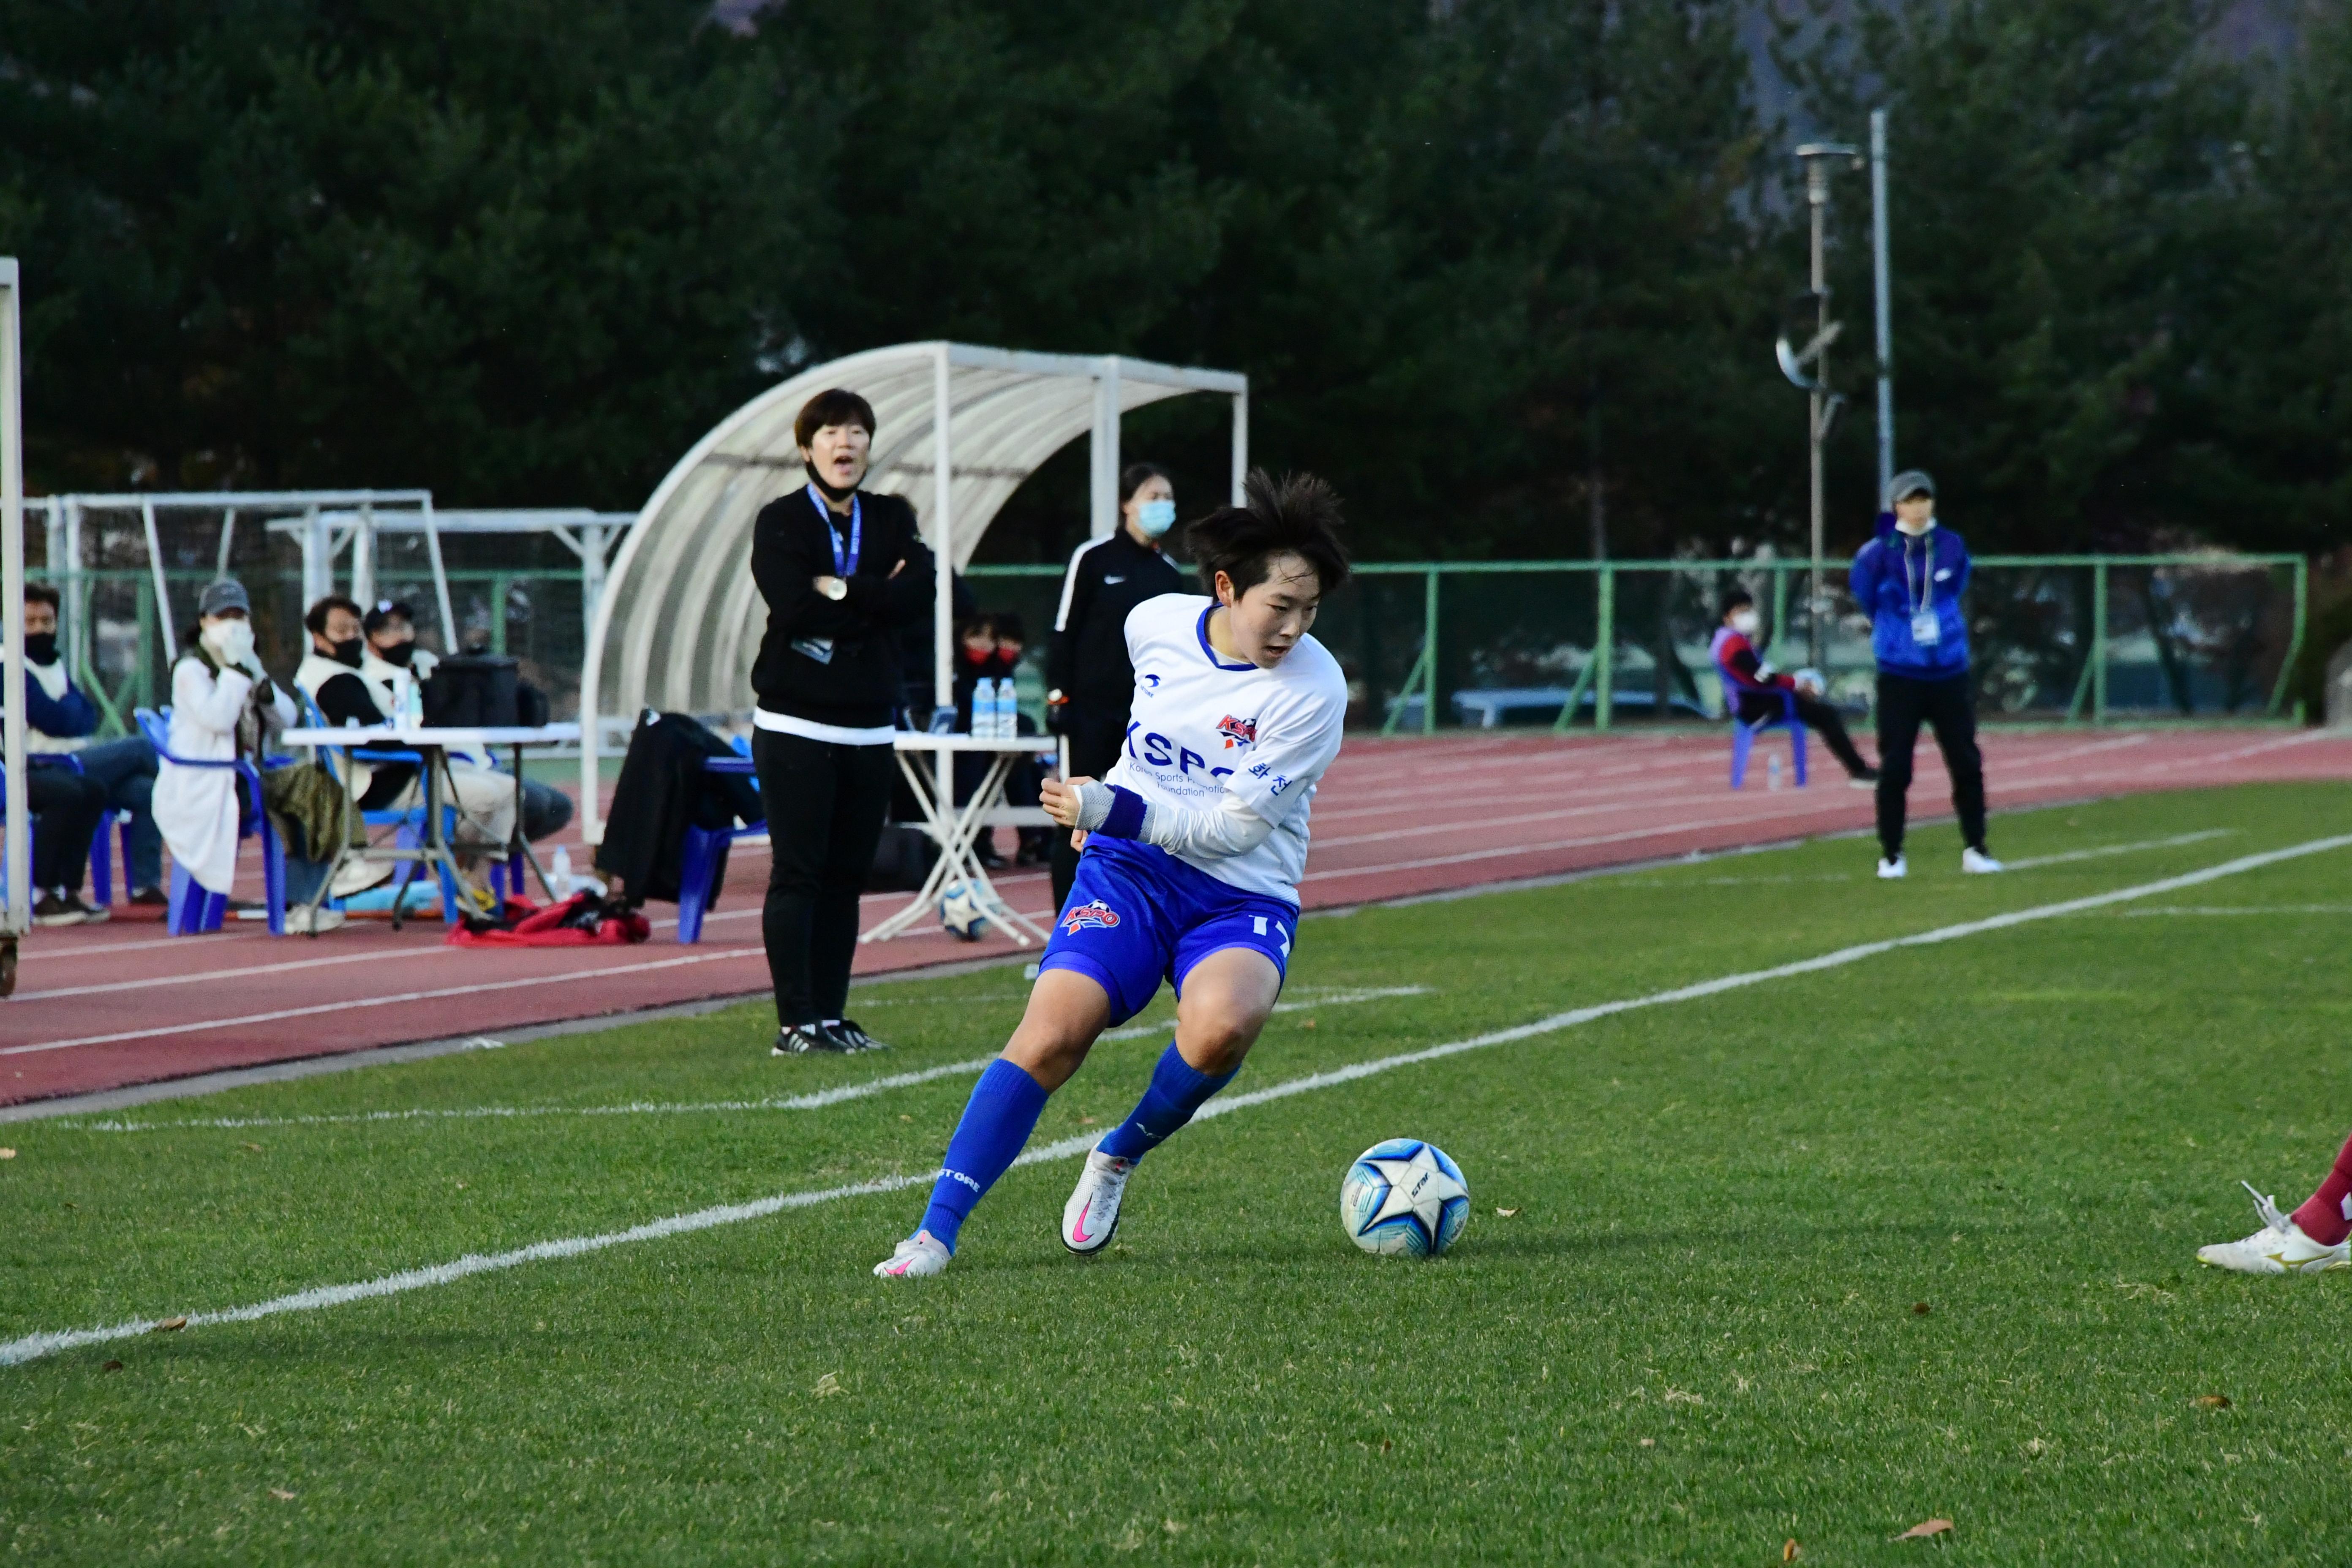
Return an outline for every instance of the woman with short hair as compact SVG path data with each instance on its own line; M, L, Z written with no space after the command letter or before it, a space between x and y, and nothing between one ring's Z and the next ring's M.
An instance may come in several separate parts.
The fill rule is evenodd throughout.
M796 418L795 436L808 479L803 488L769 502L755 521L750 565L769 617L751 678L757 696L753 752L772 851L761 929L780 1022L773 1055L884 1048L844 1013L864 883L874 861L895 778L892 717L901 697L899 632L929 614L934 591L932 556L919 538L916 512L905 499L862 490L877 420L866 398L838 387L811 398Z

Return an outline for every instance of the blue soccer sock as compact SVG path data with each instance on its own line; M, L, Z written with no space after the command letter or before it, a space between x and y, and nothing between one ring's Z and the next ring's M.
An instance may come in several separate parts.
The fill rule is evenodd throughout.
M975 1087L944 1157L942 1168L921 1226L953 1253L961 1226L979 1200L1017 1157L1033 1131L1048 1098L1048 1091L1020 1066L1001 1058L991 1062Z
M1102 1152L1122 1159L1138 1160L1189 1122L1205 1102L1232 1080L1238 1071L1214 1076L1202 1073L1184 1060L1172 1041L1155 1066L1150 1084L1129 1118L1102 1140L1097 1148Z

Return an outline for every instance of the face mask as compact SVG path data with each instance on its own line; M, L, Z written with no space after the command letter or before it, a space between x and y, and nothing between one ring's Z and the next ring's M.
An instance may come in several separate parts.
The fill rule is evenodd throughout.
M1170 498L1141 501L1136 509L1137 526L1148 538L1156 539L1162 537L1171 529L1176 518L1175 503Z
M1913 537L1920 536L1937 526L1937 519L1931 515L1915 527L1907 522L1898 519L1896 525L1899 531Z
M46 665L56 662L58 655L56 633L28 634L24 638L25 652L29 662Z
M226 619L205 624L200 634L200 640L225 666L236 667L247 663L254 649L254 632L249 623L242 620Z
M409 639L377 649L378 656L387 662L398 667L405 668L411 664L415 648L415 639Z
M363 639L356 637L334 642L331 656L335 661L354 668L362 667L363 654Z
M1759 614L1752 609L1745 609L1733 612L1729 623L1732 629L1744 637L1751 637L1757 633L1760 625Z
M857 487L856 483L845 488L837 488L829 482L814 465L804 460L804 468L810 480L829 500L837 501L846 500L854 494Z

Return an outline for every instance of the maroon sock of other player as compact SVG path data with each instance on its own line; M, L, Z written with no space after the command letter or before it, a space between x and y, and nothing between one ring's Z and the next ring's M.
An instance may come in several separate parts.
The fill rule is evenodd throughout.
M2291 1216L2308 1237L2323 1246L2335 1246L2352 1234L2352 1140L2348 1140L2337 1157L2332 1171L2315 1194Z

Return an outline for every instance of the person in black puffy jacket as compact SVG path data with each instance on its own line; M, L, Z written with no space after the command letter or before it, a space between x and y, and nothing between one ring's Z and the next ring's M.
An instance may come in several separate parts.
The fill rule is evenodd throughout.
M875 857L895 777L892 715L901 700L900 631L928 616L935 589L932 555L919 539L914 509L901 498L861 491L876 423L871 405L856 393L834 388L808 401L794 426L809 482L763 507L755 522L751 566L769 616L751 678L757 699L753 748L772 843L772 868L763 911L763 938L778 1009L777 1055L881 1048L843 1012L857 934L859 897Z

